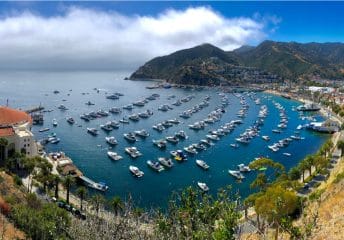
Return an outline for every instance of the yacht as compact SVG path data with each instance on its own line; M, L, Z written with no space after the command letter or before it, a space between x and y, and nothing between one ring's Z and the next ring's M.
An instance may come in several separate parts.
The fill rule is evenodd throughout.
M62 103L61 105L59 105L58 109L63 110L68 110L67 106L66 108Z
M243 164L239 164L238 167L239 171L242 172L250 172L251 171L250 167Z
M133 121L139 121L140 117L139 119L139 115L135 114L133 114L128 117L128 118Z
M173 143L173 144L177 144L179 141L179 139L175 136L167 136L166 139L167 141Z
M187 139L188 137L184 131L182 130L178 131L180 132L175 133L175 136L182 139Z
M119 127L119 122L118 122L114 120L110 121L105 124L108 125L112 127L114 129L118 129Z
M273 129L272 132L277 133L281 133L283 132L279 129Z
M175 151L171 151L170 153L174 158L176 161L185 161L187 160L186 156L183 152L182 150L177 150Z
M279 147L275 144L271 145L268 146L268 147L271 151L276 152L279 150Z
M119 99L119 96L115 94L112 94L105 97L108 99L115 100Z
M117 114L121 113L121 109L117 107L113 107L109 109L109 112L112 113Z
M44 129L40 129L39 132L45 132L50 130L50 128L42 128Z
M87 128L87 132L90 133L90 134L95 136L98 135L98 130L94 128Z
M130 165L129 167L129 171L136 177L140 178L144 176L144 172L139 169L138 167Z
M196 149L192 146L187 146L189 147L184 147L184 151L186 151L188 153L194 155L192 154L197 154L198 153Z
M150 160L148 160L147 163L147 165L153 169L154 170L158 172L160 172L164 170L164 167L158 162L153 162Z
M51 142L49 143L56 144L60 142L60 138L58 138L55 137L49 141Z
M210 135L206 135L207 138L211 140L217 141L221 139L216 135L208 134Z
M131 104L123 106L123 109L130 110L134 109L133 108L133 106L134 105Z
M163 121L161 124L166 128L172 127L174 125L168 121Z
M166 128L161 124L156 124L158 125L153 125L153 129L157 130L157 131L161 132Z
M132 158L136 158L143 155L142 154L140 151L138 151L136 147L126 147L125 150L125 152L131 156Z
M58 124L57 120L55 119L53 119L52 124L55 128Z
M85 104L89 106L94 105L96 105L90 101L86 102Z
M174 165L171 159L162 157L159 157L158 160L160 164L168 168L174 167L172 166Z
M244 179L245 177L240 171L230 170L228 170L228 173L237 179L240 180Z
M198 187L203 191L205 192L209 191L209 187L205 184L207 183L197 182Z
M123 134L124 137L127 141L132 142L136 142L137 140L134 133L131 132Z
M302 138L298 135L293 135L289 137L292 139L295 140L301 140Z
M150 115L146 112L140 112L142 113L138 113L138 116L141 118L148 118Z
M168 120L168 122L175 124L179 124L181 122L177 119L176 118Z
M80 118L88 122L89 120L90 122L91 118L88 114L84 114L80 115Z
M125 118L123 118L118 121L124 124L129 124L129 121Z
M234 148L239 148L239 145L234 143L229 145Z
M134 131L135 135L136 135L140 137L145 138L149 136L150 134L144 129L140 130Z
M208 170L209 168L209 166L205 161L201 160L196 160L196 164L200 167L205 170Z
M159 140L153 140L153 144L157 146L159 148L166 148L166 144L167 142L165 140L161 139Z
M200 143L195 143L190 145L195 148L197 150L206 150L206 146L204 144Z
M200 142L201 143L205 145L210 146L214 145L214 143L213 143L208 139L201 139Z
M107 132L109 132L113 130L113 129L110 124L106 124L104 125L100 125L100 128Z
M107 154L109 158L115 161L117 161L122 159L124 158L115 152L108 151Z
M118 143L115 137L111 136L112 137L105 137L105 139L108 144L113 146L118 144Z
M135 106L143 107L145 105L145 101L141 100L139 101L137 101L132 104Z
M262 138L263 140L268 141L270 140L270 137L266 135L262 136Z
M291 155L291 153L284 152L283 155L290 157Z
M109 113L101 109L96 113L102 117L104 117L109 115Z

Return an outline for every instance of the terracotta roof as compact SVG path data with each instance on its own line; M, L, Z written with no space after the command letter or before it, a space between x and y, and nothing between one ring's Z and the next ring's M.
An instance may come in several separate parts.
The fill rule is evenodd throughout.
M5 128L0 128L0 137L5 137L14 135L14 131L13 128L9 127Z
M0 125L4 126L13 125L20 123L28 122L32 122L32 119L30 115L22 111L17 110L6 107L1 107L0 105Z

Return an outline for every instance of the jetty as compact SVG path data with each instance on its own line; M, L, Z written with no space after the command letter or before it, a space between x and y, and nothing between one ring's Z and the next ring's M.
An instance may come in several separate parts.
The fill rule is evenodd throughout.
M33 107L25 110L24 111L29 114L36 112L39 112L45 109L44 107L40 105L40 106Z
M98 183L87 177L83 175L78 176L78 178L87 186L94 189L101 191L105 191L109 188L108 187L105 183L100 182Z

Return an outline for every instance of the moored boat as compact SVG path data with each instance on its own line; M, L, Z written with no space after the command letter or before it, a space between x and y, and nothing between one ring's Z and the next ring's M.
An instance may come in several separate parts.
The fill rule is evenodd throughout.
M118 154L118 153L110 151L107 152L108 157L115 161L121 160L123 157Z
M228 170L228 173L237 179L240 180L244 179L245 177L240 171L232 170Z
M205 184L207 183L198 182L197 184L200 189L205 192L209 191L209 187Z
M148 160L147 163L147 165L153 169L154 170L158 172L160 172L164 170L164 167L158 162L154 162L150 160Z
M140 178L144 176L144 172L139 169L138 167L130 165L129 167L129 171L136 177Z
M159 163L168 168L174 167L172 166L174 165L171 159L162 157L159 157L158 159Z
M196 164L200 167L205 170L208 170L209 168L209 166L205 161L201 160L196 160Z

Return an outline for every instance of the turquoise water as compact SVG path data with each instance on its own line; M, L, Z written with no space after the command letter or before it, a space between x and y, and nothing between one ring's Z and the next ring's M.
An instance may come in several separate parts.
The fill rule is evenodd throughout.
M129 74L125 73L97 72L70 72L66 73L36 72L15 72L9 73L3 72L0 77L0 104L5 104L8 98L10 107L18 107L25 108L41 104L47 109L54 109L49 113L45 113L45 122L43 126L34 126L33 130L37 139L41 139L53 131L62 141L56 145L46 145L47 151L63 151L69 156L85 175L97 181L104 181L109 185L109 189L105 194L106 198L118 195L125 197L130 193L138 204L145 207L158 206L164 206L172 191L191 185L195 186L198 181L206 182L210 188L210 193L215 193L217 189L230 184L244 197L250 193L249 184L255 177L255 173L249 173L241 184L237 182L227 173L228 169L235 169L238 164L243 163L247 164L259 156L267 156L285 165L288 169L298 163L305 155L315 152L329 136L316 134L302 129L300 135L306 139L299 141L294 141L287 147L275 153L271 152L267 147L268 143L258 137L254 138L249 145L235 149L228 146L249 126L256 120L260 106L256 105L250 98L246 98L250 107L243 124L238 126L233 132L224 137L213 146L193 157L188 157L188 161L183 163L176 163L172 169L159 173L154 172L146 164L146 160L155 160L159 157L168 156L171 150L181 149L204 138L210 129L214 130L224 123L237 119L236 114L240 107L239 99L231 94L227 94L230 103L220 122L210 125L198 132L188 129L188 125L205 118L220 102L220 96L213 90L194 91L179 89L145 89L152 82L137 82L120 80ZM292 110L292 106L298 106L298 102L274 96L263 98L265 94L259 93L262 103L268 106L269 113L259 135L267 135L271 137L270 143L294 134L296 127L304 122L298 118L298 113ZM150 102L144 107L137 107L131 112L123 110L121 114L93 120L87 123L79 118L80 114L116 106L120 107L148 96L154 93L160 94L160 99ZM150 118L124 125L108 134L101 130L99 136L93 137L86 132L86 127L95 127L99 129L99 125L113 119L117 120L132 113L142 112L147 109L153 110L154 114ZM175 146L168 143L166 150L160 150L151 144L153 139L159 139L173 134L179 130L185 130L190 139L180 142ZM278 126L279 114L272 102L274 100L284 106L289 119L288 128L284 130L282 134L275 134L270 131ZM106 154L108 147L104 139L108 135L114 135L120 143L112 149L122 155L125 159L115 162L110 160ZM194 114L188 119L183 119L177 116L183 111L202 101L206 94L211 96L209 106ZM123 138L123 133L137 130L145 128L152 135L145 140L130 144ZM177 99L191 94L196 97L192 100L167 112L157 111L158 106L165 103L170 104ZM152 125L176 117L183 122L159 133L152 129ZM144 155L134 160L124 153L124 148L130 145L136 146ZM145 172L144 178L139 179L134 178L128 170L129 165L135 165ZM105 92L120 92L126 95L117 100L110 100L105 98ZM204 159L211 167L208 171L204 171L195 164L195 159ZM69 125L66 121L66 116L72 116L78 122L74 125ZM60 104L66 105L70 109L64 112L57 109ZM43 133L37 131L44 127L49 127L52 131ZM54 118L59 122L58 127L53 128L51 123ZM94 106L84 105L88 100L95 102ZM176 99L167 99L170 94L176 95ZM283 152L292 153L291 157L283 156ZM92 88L100 88L100 93L95 92ZM59 90L61 94L53 94L53 90ZM90 94L82 95L83 91Z

